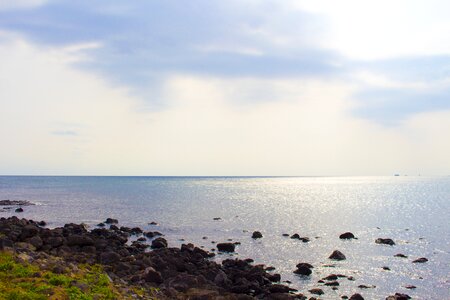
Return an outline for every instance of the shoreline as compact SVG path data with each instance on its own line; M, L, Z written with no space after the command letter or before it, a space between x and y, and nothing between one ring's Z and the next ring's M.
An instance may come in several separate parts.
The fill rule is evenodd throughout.
M347 276L336 274L331 274L317 283L317 288L301 291L290 288L273 269L264 265L254 265L252 259L226 259L219 263L210 259L216 254L204 250L190 243L182 244L180 248L170 248L162 233L154 231L145 232L138 227L132 228L118 226L118 221L114 219L105 220L104 226L88 230L81 224L69 224L52 229L45 228L46 223L14 217L0 218L0 250L27 254L33 262L33 257L44 255L63 260L63 265L74 264L86 264L91 265L100 264L115 286L127 286L128 291L140 286L156 295L150 296L134 296L138 299L150 299L154 296L158 299L306 299L315 299L324 293L321 286L327 286L337 290L339 285L339 280ZM294 272L300 276L309 276L315 267L301 261ZM216 245L217 250L234 252L234 243L220 243ZM359 294L341 295L341 299L365 299ZM385 299L409 299L408 295L398 293ZM336 259L342 258L339 253L334 254Z

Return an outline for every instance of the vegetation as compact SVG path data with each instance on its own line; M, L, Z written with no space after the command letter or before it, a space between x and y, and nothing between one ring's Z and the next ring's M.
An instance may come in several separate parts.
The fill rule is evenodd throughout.
M11 300L34 300L55 299L62 300L66 299L71 300L98 300L127 299L119 293L103 270L101 266L97 265L84 265L78 266L69 271L58 274L49 270L43 270L39 266L39 262L28 263L8 252L0 252L0 299Z

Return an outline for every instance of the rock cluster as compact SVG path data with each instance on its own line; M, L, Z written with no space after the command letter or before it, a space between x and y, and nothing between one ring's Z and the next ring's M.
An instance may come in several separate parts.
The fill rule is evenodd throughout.
M179 248L169 248L165 239L157 236L151 243L152 251L146 251L147 245L143 242L136 241L130 244L128 240L131 234L142 235L142 230L129 230L124 227L118 228L114 219L108 219L106 223L111 224L109 229L105 227L95 229L88 231L83 225L75 224L67 224L63 227L52 229L42 227L35 221L13 217L9 218L0 218L0 250L12 250L19 252L45 253L53 256L62 258L64 262L68 264L72 262L93 264L98 263L103 264L106 271L113 281L125 282L130 285L146 287L157 287L167 299L215 299L219 295L225 299L302 299L302 294L292 294L295 290L279 283L281 278L279 274L270 274L263 265L252 265L252 260L226 259L220 264L210 260L213 255L191 244L184 244ZM231 243L216 244L219 249L234 250Z

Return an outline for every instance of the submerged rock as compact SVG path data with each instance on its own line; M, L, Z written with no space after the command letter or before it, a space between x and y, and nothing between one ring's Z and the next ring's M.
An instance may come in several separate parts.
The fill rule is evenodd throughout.
M19 213L24 212L23 208L20 207L16 209L15 208L15 212Z
M350 232L346 232L342 234L338 237L341 239L356 239L353 233Z
M419 258L413 261L413 263L424 263L428 261L428 259L424 257L420 258Z
M293 272L296 274L305 276L309 276L312 272L312 270L310 270L314 267L311 264L307 263L300 263L296 265L297 269Z
M338 250L335 250L329 257L329 259L336 260L345 260L346 258L344 254Z
M380 244L393 245L395 245L395 243L392 239L388 238L377 238L375 241L375 243Z
M253 240L254 239L258 239L263 237L262 233L258 231L254 231L252 235Z
M395 293L395 295L388 296L386 299L387 300L407 300L412 298L409 295L400 293Z
M395 254L394 257L396 257L407 258L408 256L401 253L397 253L399 254Z
M111 218L107 218L105 222L103 223L108 224L118 224L118 220L116 219Z
M235 250L235 244L233 243L218 243L217 245L217 249L222 252L234 252Z

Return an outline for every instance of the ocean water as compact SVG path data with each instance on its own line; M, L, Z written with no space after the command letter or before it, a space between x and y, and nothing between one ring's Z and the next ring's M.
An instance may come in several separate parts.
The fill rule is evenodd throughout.
M262 263L276 268L282 279L292 281L291 287L305 291L314 287L321 287L325 293L321 299L335 299L358 292L368 299L382 299L396 292L407 293L415 299L450 299L450 177L228 177L0 177L0 199L29 200L39 205L27 207L21 217L47 221L50 228L73 222L83 222L93 227L108 217L119 218L120 225L141 227L146 230L158 230L165 234L170 246L179 246L184 239L208 250L216 246L211 241L222 242L232 239L241 243L233 257L255 259L255 263ZM316 283L319 279L333 273L353 276L356 280L339 279L340 285L336 291ZM298 262L308 262L315 266L312 276L305 278L292 274ZM331 261L327 258L335 248L344 253L348 259L338 262ZM377 237L390 237L396 242L395 246L379 245L374 242ZM309 243L282 237L283 232L311 238ZM348 241L339 240L338 235L347 231L353 232L359 239ZM254 230L261 231L264 237L256 241L250 237ZM412 260L424 256L430 260L423 264L413 264ZM20 214L0 210L0 218ZM398 253L409 255L408 259L393 257ZM375 285L375 288L361 289L359 285ZM416 285L416 290L406 290L405 285ZM214 259L221 260L230 256L221 254ZM159 222L158 226L147 225L152 221ZM386 265L391 271L382 270Z

